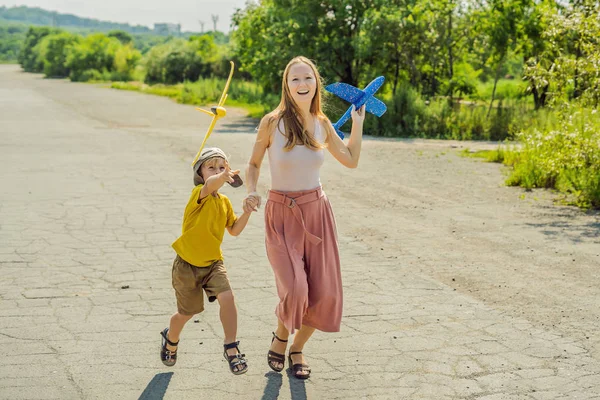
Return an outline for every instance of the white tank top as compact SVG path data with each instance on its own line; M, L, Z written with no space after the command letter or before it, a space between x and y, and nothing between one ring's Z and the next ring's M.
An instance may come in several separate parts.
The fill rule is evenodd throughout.
M280 121L274 133L272 142L268 150L271 178L271 189L279 191L301 191L314 189L320 186L320 168L324 161L324 154L323 149L316 150L312 150L302 145L296 145L289 151L284 150L287 140L283 132L285 132L283 121ZM320 143L325 143L325 137L322 131L322 127L317 118L315 118L315 139Z

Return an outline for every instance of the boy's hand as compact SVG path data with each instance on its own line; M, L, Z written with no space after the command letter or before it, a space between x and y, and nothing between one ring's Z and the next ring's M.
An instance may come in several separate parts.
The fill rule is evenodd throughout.
M233 176L240 173L240 170L238 170L232 171L229 166L228 164L227 164L224 171L219 174L219 177L223 183L223 184L227 182L229 183L233 183L234 181Z
M254 211L255 212L257 211L258 203L257 199L253 196L247 196L243 201L243 207L244 213L250 213Z

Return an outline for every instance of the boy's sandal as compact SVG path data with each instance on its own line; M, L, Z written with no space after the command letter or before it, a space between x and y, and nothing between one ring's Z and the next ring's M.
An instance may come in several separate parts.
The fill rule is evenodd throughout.
M277 372L281 372L283 370L285 361L285 355L280 353L275 352L269 349L267 357L268 364L271 369ZM287 343L289 340L283 340L278 337L274 332L272 332L273 336L271 343L272 344L275 339L283 343ZM274 366L279 363L283 364L282 365L281 369Z
M301 363L295 364L294 365L291 356L297 354L302 354L302 352L290 352L288 357L290 366L291 366L292 374L295 378L301 379L305 379L309 378L311 371L309 365Z
M238 375L246 373L248 369L247 362L245 358L245 354L240 354L239 346L239 341L238 341L227 344L224 344L224 356L228 363L231 371L234 375ZM227 350L234 348L237 350L237 354L231 356L227 354Z
M175 343L170 341L168 338L168 334L169 328L166 328L160 333L162 337L161 342L161 351L160 355L162 363L167 366L174 366L177 360L177 350L172 351L167 348L167 344L171 346L178 346L179 341Z

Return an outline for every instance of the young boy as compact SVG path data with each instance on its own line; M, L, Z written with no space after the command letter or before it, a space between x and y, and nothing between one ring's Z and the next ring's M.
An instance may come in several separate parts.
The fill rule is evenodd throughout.
M230 200L218 191L225 182L236 188L244 184L239 176L239 170L231 171L225 154L220 148L204 148L194 167L194 188L184 212L182 234L172 245L177 254L172 268L172 281L176 294L178 311L171 317L169 326L161 332L161 361L168 366L175 366L180 333L184 326L194 315L203 311L204 307L203 289L210 302L218 300L220 307L220 317L224 331L224 357L228 361L231 372L237 375L247 372L247 362L244 354L240 354L236 339L237 329L237 313L234 298L223 262L221 247L225 229L233 236L239 235L245 227L252 211L256 211L256 204L244 205L244 212L238 219L234 213Z

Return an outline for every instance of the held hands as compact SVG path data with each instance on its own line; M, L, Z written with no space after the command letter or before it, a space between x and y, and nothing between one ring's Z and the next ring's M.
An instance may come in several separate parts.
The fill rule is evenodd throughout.
M351 114L353 124L358 124L358 123L362 124L364 121L366 112L365 110L366 106L365 105L361 106L361 108L357 110L355 106L353 104Z
M252 211L256 212L260 206L261 204L261 196L256 192L251 192L243 201L243 209L245 213L251 213Z

